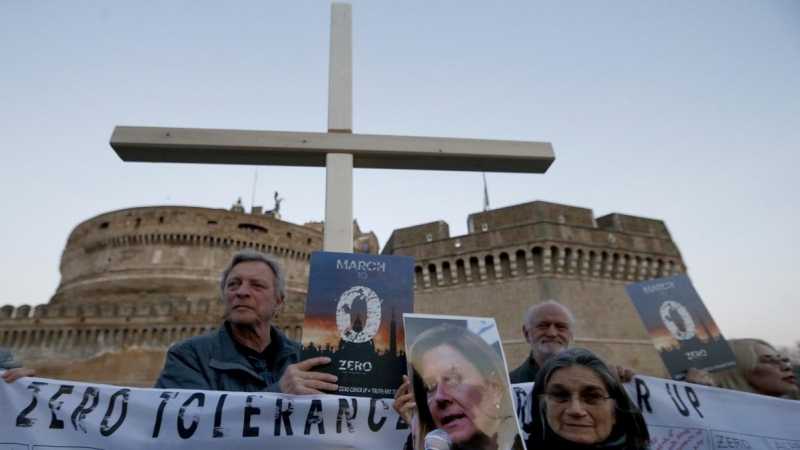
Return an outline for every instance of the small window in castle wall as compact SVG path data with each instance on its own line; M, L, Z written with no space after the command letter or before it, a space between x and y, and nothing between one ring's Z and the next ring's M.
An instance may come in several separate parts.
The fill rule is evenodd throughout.
M488 231L488 224L484 223L481 226L482 231Z
M267 229L258 225L246 223L240 223L237 228L244 230L259 233L267 233Z
M291 238L292 236L291 232L287 232L286 236L288 237L286 238Z
M218 222L213 220L210 220L206 223L210 226L214 226L218 224Z
M99 226L100 229L107 229L109 226L109 222L102 222Z
M427 234L426 239L427 242L432 242L433 238L432 234Z
M163 223L164 222L164 218L165 217L161 216L159 218L159 223Z
M159 264L162 257L162 250L158 249L154 251L153 257L151 261L151 264Z

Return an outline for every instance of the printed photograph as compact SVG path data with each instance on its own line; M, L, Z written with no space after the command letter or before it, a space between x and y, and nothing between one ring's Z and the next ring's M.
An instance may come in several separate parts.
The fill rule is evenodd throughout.
M417 409L412 419L412 440L416 449L438 448L505 449L524 449L517 420L503 352L494 319L466 317L406 314L404 320L407 336L408 374Z

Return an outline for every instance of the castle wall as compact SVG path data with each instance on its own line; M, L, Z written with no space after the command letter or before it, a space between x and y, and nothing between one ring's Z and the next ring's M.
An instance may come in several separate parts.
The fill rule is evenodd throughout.
M390 254L395 249L417 244L431 242L449 238L449 225L443 221L437 221L396 230L394 231L384 247L383 254Z
M611 362L624 365L646 375L665 376L666 372L624 288L626 284L685 272L684 262L662 221L615 214L596 220L589 210L541 202L470 215L471 229L478 229L467 235L427 242L424 234L414 227L396 231L407 245L400 247L387 247L383 253L415 256L415 312L494 317L500 331L509 367L513 369L525 359L530 350L522 332L525 311L532 305L553 298L570 307L577 317L575 344L594 350Z
M0 308L0 345L12 351L16 359L35 369L44 377L135 386L152 386L162 367L167 349L175 343L197 335L216 331L221 324L224 308L223 301L166 301L149 301L130 303L89 303L77 305L40 305L35 308L25 305L15 308L8 305ZM302 310L299 315L285 313L285 304L274 324L292 339L300 340L302 329ZM104 366L108 370L96 370Z
M573 226L594 228L597 226L591 210L583 208L538 201L503 208L486 211L469 215L467 221L469 234L496 230L513 227L524 224L545 222L562 224Z

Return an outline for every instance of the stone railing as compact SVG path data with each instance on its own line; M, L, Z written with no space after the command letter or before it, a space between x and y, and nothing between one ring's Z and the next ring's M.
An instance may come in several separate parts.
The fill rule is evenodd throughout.
M648 255L639 253L614 251L580 246L546 245L529 248L515 248L497 249L490 252L480 252L449 258L438 258L425 261L418 261L415 267L415 290L445 288L475 283L496 282L509 279L546 274L551 275L563 275L587 278L618 280L624 282L632 282L658 278L684 272L685 270L679 258L661 255Z
M179 233L169 233L167 234L136 234L115 236L89 242L83 246L84 252L89 253L108 248L139 245L163 244L192 246L215 247L251 248L266 253L282 257L306 261L310 260L310 253L296 250L283 246L260 242L253 240L226 238L215 236Z
M69 304L41 304L34 307L27 305L14 306L8 305L0 307L0 322L31 320L38 322L42 319L71 319L135 317L194 316L212 314L222 314L223 308L222 303L217 300L201 300L197 301L175 300L165 300L161 301L152 301L117 303L93 303Z
M135 347L164 349L184 339L216 330L222 321L224 306L221 301L204 300L198 301L165 301L158 302L122 303L96 303L73 305L38 305L34 308L28 305L0 307L0 345L15 351L20 350L46 355L90 356L101 351ZM287 324L285 319L275 319L275 324L290 338L299 340L302 332L302 323L295 320Z

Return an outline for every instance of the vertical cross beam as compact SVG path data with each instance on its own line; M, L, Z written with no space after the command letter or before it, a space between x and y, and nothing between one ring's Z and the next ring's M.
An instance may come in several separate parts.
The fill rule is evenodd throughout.
M352 5L333 3L331 10L331 36L329 82L328 133L352 133ZM353 249L353 154L328 153L326 157L326 192L324 238L323 250L327 251L352 253Z

